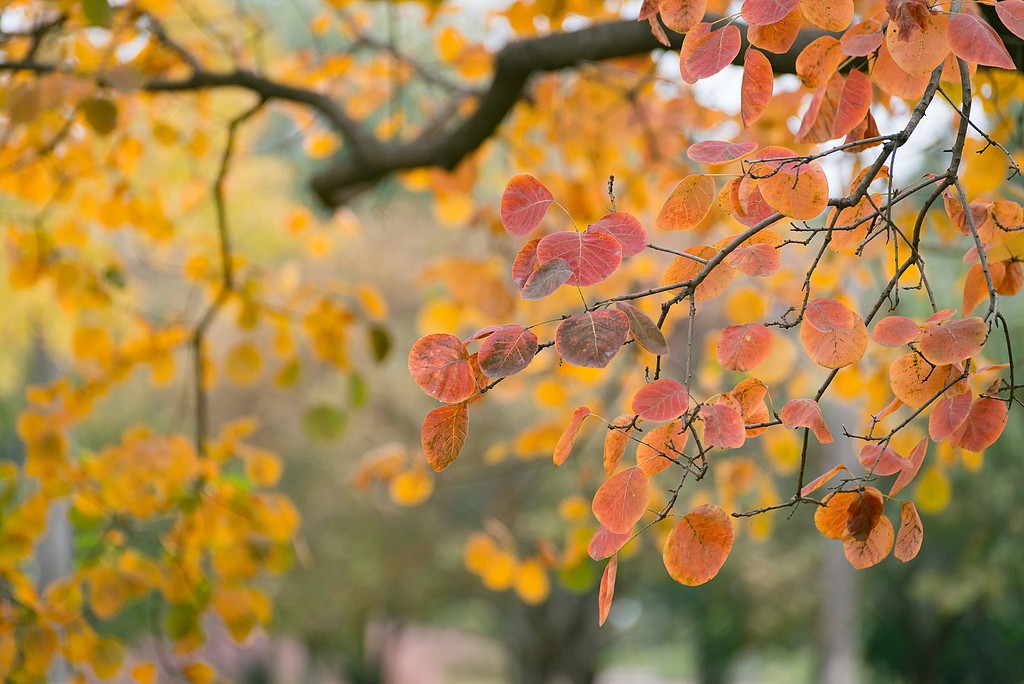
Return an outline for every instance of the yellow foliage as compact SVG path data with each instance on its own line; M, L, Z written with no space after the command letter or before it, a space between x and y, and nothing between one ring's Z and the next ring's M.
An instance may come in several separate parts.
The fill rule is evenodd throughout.
M915 500L917 506L921 513L930 514L940 512L948 505L951 495L951 487L947 475L936 466L931 466L924 469L922 473L918 476L916 482L917 486Z
M391 479L389 491L391 497L394 502L403 506L415 506L427 500L433 492L434 486L434 480L421 464L410 469L399 473Z
M520 564L516 575L514 588L517 596L525 602L532 605L536 605L545 601L550 593L550 581L544 565L538 559L527 559Z

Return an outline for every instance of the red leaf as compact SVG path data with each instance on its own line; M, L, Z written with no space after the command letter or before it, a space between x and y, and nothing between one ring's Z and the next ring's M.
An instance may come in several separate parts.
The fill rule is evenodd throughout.
M912 466L902 469L899 473L889 493L890 497L894 496L915 478L920 469L927 452L928 438L923 438L914 448L911 453L909 459Z
M603 281L613 273L621 263L622 255L621 245L617 239L606 233L577 233L573 231L563 231L550 234L541 239L537 247L537 258L541 264L560 258L567 262L574 275L567 281L572 285L588 286Z
M832 138L844 137L862 121L869 111L872 100L872 86L868 77L862 71L854 70L848 74L836 112L832 132Z
M854 326L854 312L841 302L831 298L819 298L811 301L807 304L804 317L808 324L818 331L823 332L839 332L848 330Z
M540 238L536 238L526 243L520 250L515 259L512 266L512 273L513 281L521 290L538 266L536 253Z
M988 332L987 324L980 318L973 317L926 327L923 331L920 344L921 352L927 360L936 365L946 365L961 362L976 355L983 348Z
M481 345L478 354L478 361L483 374L490 378L498 378L512 375L525 369L538 351L538 339L533 332L518 325L513 324L500 327L485 339Z
M735 409L722 405L713 405L703 404L700 409L700 414L704 421L704 441L709 445L727 449L741 447L746 439L744 422L741 415Z
M413 378L420 388L430 396L446 403L460 402L471 396L476 390L476 384L465 345L456 337L450 334L434 333L423 337L414 344L409 354L408 367Z
M688 50L682 52L682 58L685 63L686 70L692 78L699 79L706 78L718 73L732 62L738 54L741 46L741 36L738 28L733 25L728 25L696 39Z
M848 470L846 466L842 464L839 464L804 486L799 493L801 497L806 496L816 490L825 482L835 476L838 472Z
M592 559L596 561L611 557L621 549L629 540L633 536L631 531L620 534L613 533L605 526L601 525L594 534L588 546L588 554Z
M650 476L655 475L671 465L670 458L678 458L687 442L689 434L681 420L675 420L670 423L655 428L649 431L637 447L636 452L637 466Z
M799 0L746 0L741 7L741 17L749 24L771 24L781 20L799 6Z
M716 356L720 364L725 368L740 372L746 372L758 366L768 358L774 346L774 341L771 331L762 324L751 323L749 324L728 326L722 330L716 345Z
M922 326L927 326L935 324L939 324L951 319L956 315L957 311L955 308L948 308L939 311L933 314L923 322Z
M886 0L885 7L887 14L900 29L904 33L911 34L916 30L922 30L926 24L931 14L927 4L925 0Z
M662 378L646 384L637 391L633 397L631 407L634 413L638 414L642 419L658 422L672 420L687 410L689 399L687 392L679 383L671 379Z
M468 410L466 402L436 408L427 414L422 425L421 434L421 443L428 462L435 471L441 471L448 467L458 456L465 442L468 431Z
M715 140L706 140L691 145L687 151L687 156L694 162L708 164L715 164L736 161L758 148L758 144L754 141L734 142Z
M661 209L656 219L656 225L663 230L683 230L692 228L698 225L708 213L714 200L716 191L714 177L704 174L694 174L686 177L677 184Z
M548 206L554 202L553 194L538 180L529 174L519 174L510 179L502 195L500 208L501 220L507 232L513 235L520 236L526 235L538 226L546 213Z
M627 315L630 332L639 345L652 354L661 355L667 355L669 351L667 342L663 334L654 321L635 306L627 302L617 302L615 307Z
M876 324L872 332L872 338L877 344L888 347L900 347L916 340L921 335L921 328L917 323L907 317L895 315L884 318Z
M963 12L955 16L948 24L947 35L950 47L955 55L968 62L1012 70L1016 68L1014 63L1001 39L991 26L981 17L969 12Z
M923 541L923 525L915 505L912 501L902 503L901 514L901 524L895 540L894 556L902 562L908 562L918 555Z
M1019 38L1024 39L1024 0L1002 0L995 3L995 9L998 16L1006 28Z
M847 56L868 56L879 48L884 38L881 28L881 22L874 19L869 19L853 25L847 30L840 39L841 49Z
M876 475L885 476L892 475L904 469L912 467L912 462L899 455L893 448L887 445L883 448L881 444L873 443L867 443L860 450L859 461L866 470Z
M618 240L621 245L621 258L627 258L640 253L646 248L648 241L648 235L639 219L626 212L613 212L603 217L588 227L587 233L597 232L609 234Z
M630 468L611 477L598 489L593 500L592 509L595 516L610 532L618 534L629 533L646 512L650 497L650 482L648 476L638 468Z
M774 76L771 64L767 57L761 52L750 47L744 55L743 72L741 84L741 119L745 128L754 124L763 114L772 98L774 86Z
M1008 409L1007 404L1000 400L986 397L980 397L973 402L968 417L949 439L951 446L963 448L973 452L980 452L990 446L999 438L1005 427L1008 416Z
M703 22L698 24L686 32L681 47L679 63L680 74L683 81L691 85L696 83L699 79L693 76L687 69L684 57L696 41L710 33L711 29L711 23Z
M742 272L754 277L767 277L776 273L781 266L781 255L775 247L769 244L752 244L737 249L726 258L726 262Z
M562 321L556 332L555 339L556 350L565 361L573 365L596 368L605 368L626 340L629 330L628 317L620 311L601 310L573 315Z
M827 426L818 403L812 399L796 399L788 402L783 408L779 415L785 427L792 429L803 427L810 428L820 443L824 444L833 442L833 438Z
M536 267L524 284L521 295L524 300L539 300L551 294L561 286L575 276L568 261L561 258L554 258Z
M566 461L573 447L578 434L584 420L591 412L587 406L582 406L575 409L568 424L559 438L553 453L553 462L555 466L560 466Z
M617 571L617 555L614 555L606 566L601 578L599 592L599 626L603 626L609 614L614 594L614 589Z
M970 413L972 405L972 394L969 390L952 394L948 392L936 403L929 417L929 436L936 442L940 442L949 438L964 422ZM951 388L951 392L957 388Z
M877 489L868 487L862 492L858 492L847 508L847 518L844 537L848 536L861 541L865 540L873 529L877 526L883 516L884 502L881 494Z
M676 581L688 586L696 586L705 583L717 575L728 556L734 541L733 523L724 510L712 504L705 504L694 508L672 529L667 538L663 552L663 560L669 575Z

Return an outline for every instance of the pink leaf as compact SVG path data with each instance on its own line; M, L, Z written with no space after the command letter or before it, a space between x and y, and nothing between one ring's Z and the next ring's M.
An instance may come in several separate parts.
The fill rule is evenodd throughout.
M729 326L723 329L716 345L716 356L720 364L728 369L740 372L746 372L756 367L765 361L770 354L774 345L774 340L771 332L765 325L752 323L750 324Z
M587 232L607 233L617 239L621 245L621 258L627 258L640 253L646 248L648 241L647 233L642 224L637 218L626 212L613 212L603 217L588 227Z
M788 402L783 408L779 415L784 425L791 429L802 427L810 428L820 443L833 443L833 438L827 426L818 403L812 399L796 399Z
M686 69L690 76L698 80L709 77L719 72L732 62L738 54L741 46L741 36L738 28L734 25L728 25L712 32L697 39L682 56Z
M519 174L510 179L502 195L500 211L503 225L508 233L518 236L526 235L539 225L554 198L550 192L539 180L528 174Z
M706 140L691 145L687 151L687 156L694 162L708 164L714 164L734 161L743 157L757 149L758 145L755 141L733 142L714 140Z
M963 12L955 16L948 24L947 33L950 47L954 54L967 62L1015 70L1015 64L1006 49L1001 39L991 26L981 17L969 12Z
M745 427L742 417L736 410L724 405L710 405L706 404L701 406L700 412L705 424L704 433L704 440L708 445L723 448L740 448L746 440Z
M568 282L572 285L588 286L598 283L610 276L620 265L622 257L622 248L618 240L611 235L599 232L593 233L578 233L571 231L563 231L550 234L541 239L537 247L537 259L542 264L557 258L565 259L573 273Z
M862 447L859 458L861 465L868 471L881 476L886 476L894 474L905 468L912 467L912 463L898 454L893 448L887 445L883 448L881 444L873 443L867 443Z
M688 406L689 398L685 389L676 381L664 377L646 384L637 391L632 400L632 410L643 419L659 422L671 420L685 412Z
M648 476L640 469L635 467L623 471L611 477L597 490L592 505L592 509L597 519L613 533L621 534L630 532L646 511L650 496L650 482Z
M877 344L888 347L901 347L915 340L921 335L921 328L917 323L907 317L895 315L884 318L876 324L872 332L872 338Z

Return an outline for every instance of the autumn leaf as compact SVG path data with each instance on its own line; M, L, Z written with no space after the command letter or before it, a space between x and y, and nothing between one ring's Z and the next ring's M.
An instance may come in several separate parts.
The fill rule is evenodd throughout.
M468 409L465 402L437 408L429 412L424 420L421 431L421 441L428 462L434 470L439 472L451 465L462 450L468 433Z
M785 427L792 429L803 427L810 428L820 443L825 444L833 442L833 438L826 424L819 403L812 399L795 399L786 403L779 415Z
M613 555L607 564L601 578L599 590L599 626L603 626L609 614L613 598L617 569L618 555Z
M772 98L774 87L774 76L770 61L763 53L755 49L748 49L744 56L740 95L741 99L741 118L744 128L749 127L762 117Z
M970 12L961 12L952 18L946 27L949 46L955 55L968 62L1013 70L1017 69L1002 40L991 26L981 17Z
M715 182L712 176L704 174L692 174L680 181L669 196L656 218L656 225L663 230L685 230L693 228L699 224L709 212L716 194Z
M717 140L706 140L691 145L687 150L687 157L698 163L709 164L725 163L737 160L754 151L759 146L755 141L737 142L732 142Z
M621 244L621 258L627 258L639 254L647 247L648 241L647 233L640 220L627 212L613 212L606 215L588 227L587 233L603 233L611 235Z
M606 526L600 525L594 534L588 546L588 555L595 561L611 557L619 551L632 537L632 530L621 534L612 533Z
M769 329L761 324L750 323L750 324L728 326L722 330L716 345L716 356L720 364L724 367L734 371L743 372L749 371L763 363L770 356L774 343L774 339Z
M921 328L915 321L903 316L889 316L880 320L875 326L871 334L873 341L880 345L888 347L897 347L904 346L918 339L921 333Z
M688 46L684 46L680 57L685 64L686 70L691 77L698 80L709 77L720 72L733 61L738 54L741 46L741 38L739 30L736 26L730 24L702 36Z
M555 466L559 466L563 464L568 457L573 447L578 434L584 420L591 412L587 406L582 406L575 409L572 415L569 423L559 438L554 451L553 460Z
M828 298L821 298L809 302L800 329L800 335L805 350L812 361L826 368L840 368L856 362L862 357L867 347L868 334L861 317L836 300Z
M914 502L908 501L902 504L901 511L901 524L895 540L894 556L903 563L908 562L918 555L923 541L923 526Z
M644 419L658 422L670 420L684 413L688 407L689 397L682 385L672 379L660 378L644 385L633 396L631 407L634 412Z
M635 306L627 302L617 302L615 307L627 315L630 333L640 346L652 354L661 355L667 355L669 351L667 342L663 334L654 321Z
M435 333L420 338L413 346L410 352L408 364L409 370L417 384L430 396L443 402L450 403L464 401L476 391L476 384L465 345L452 334Z
M700 414L704 422L704 440L706 444L726 449L739 448L744 444L746 437L743 420L740 414L734 409L724 405L710 404L702 404Z
M550 191L536 178L528 174L520 174L511 178L502 195L500 211L502 223L509 234L517 236L523 236L533 231L540 223L554 198Z
M610 234L598 232L575 233L569 230L550 234L541 239L537 247L537 259L541 265L555 259L564 259L573 273L567 282L572 285L588 286L601 282L610 276L620 265L622 257L621 243Z
M644 514L650 499L650 482L647 475L641 470L635 467L623 471L609 478L598 490L593 499L592 508L595 518L611 532L617 534L629 533Z
M663 552L663 560L670 576L679 583L689 586L704 584L717 575L728 556L734 542L734 529L731 519L721 508L712 504L706 504L692 508L671 531L666 540Z
M626 340L629 332L629 322L626 314L616 310L600 310L569 316L559 325L555 337L555 347L560 356L568 363L579 366L595 368L605 368Z
M515 374L525 369L538 351L538 339L532 331L515 324L501 326L484 339L478 353L478 362L484 375L490 378L500 378Z

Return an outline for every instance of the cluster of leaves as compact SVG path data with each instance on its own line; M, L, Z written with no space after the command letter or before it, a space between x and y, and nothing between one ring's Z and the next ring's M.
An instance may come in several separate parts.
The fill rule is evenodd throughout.
M716 576L734 541L734 520L806 503L817 507L814 523L826 537L842 540L847 559L857 569L875 565L891 552L906 562L919 551L924 531L914 501L894 498L920 470L930 441L977 454L999 439L1016 396L1011 340L998 298L1019 292L1021 205L1008 199L968 201L960 176L970 128L1005 154L1012 172L1018 164L994 139L970 120L975 66L1015 68L999 37L970 4L941 11L914 0L855 8L854 2L744 2L739 15L702 22L708 3L683 0L646 1L640 15L668 45L661 23L686 35L679 60L682 79L690 84L713 76L737 59L742 43L736 19L747 21L740 114L744 128L755 124L772 102L774 79L768 58L760 50L785 54L808 24L843 36L822 35L806 44L796 57L796 71L810 97L793 142L805 146L844 141L807 153L753 139L699 141L687 149L689 160L724 172L690 174L677 183L654 221L659 231L726 232L719 240L678 249L654 244L639 218L617 209L609 180L611 211L581 231L547 186L529 174L513 176L501 197L500 216L507 234L525 238L539 228L552 204L564 210L574 229L550 232L524 243L511 265L512 279L525 301L546 299L564 287L576 289L583 309L541 323L489 325L463 338L438 332L419 339L409 354L409 371L422 390L445 405L429 412L421 429L426 460L438 472L452 465L467 441L470 407L508 378L527 370L541 351L552 347L562 363L605 370L628 345L639 347L632 366L646 381L631 393L628 414L606 419L587 406L576 408L552 450L554 465L565 463L588 417L607 426L603 465L608 477L593 494L591 509L599 525L588 546L591 559L609 559L601 584L600 609L602 623L611 605L620 548L649 529L661 536L665 569L678 582L696 586ZM804 355L829 373L810 396L795 396L776 409L779 396L757 374L744 377L730 390L695 392L697 360L692 339L699 303L722 296L739 277L767 279L780 273L799 284L801 279L783 257L815 243L793 303L774 320L762 318L727 326L717 336L714 353L720 369L748 375L764 364L787 331L797 326ZM696 493L693 508L676 522L675 506L685 486L728 466L730 453L770 430L803 430L793 497L732 515ZM844 438L860 443L861 475L842 464L805 483L810 433L823 445L834 441L820 404L841 370L856 365L870 373L879 364L892 401L868 419L863 435L844 431ZM926 225L940 196L952 228L970 240L962 319L954 308L939 310L922 251ZM888 170L938 92L958 114L947 167L940 173L925 172L898 190ZM658 285L591 301L583 288L600 284L644 250L674 254ZM817 296L823 268L855 272L859 258L886 254L893 271L867 306L833 280L834 296ZM896 309L911 270L932 311L922 322L894 314L867 328L887 303ZM882 134L872 113L878 92L913 103L899 130ZM834 155L854 167L846 195L832 189L821 160ZM1006 0L995 5L1009 30L1022 37L1022 3ZM981 355L990 337L1001 338L1009 363L985 364ZM668 331L683 303L686 344L672 344ZM927 435L901 453L893 444L915 434L927 418ZM667 499L656 502L652 480L670 476ZM819 501L810 495L842 471L845 477ZM884 512L887 501L900 506L899 534ZM959 106L942 89L945 80L960 88ZM661 297L655 318L637 305ZM885 370L885 348L905 349ZM886 496L871 483L896 476ZM556 324L551 340L542 342L536 330ZM623 461L629 443L636 443L636 464ZM986 299L990 305L983 318L968 315ZM682 355L671 378L664 362ZM933 238L952 242L955 232ZM922 197L911 211L907 198Z

